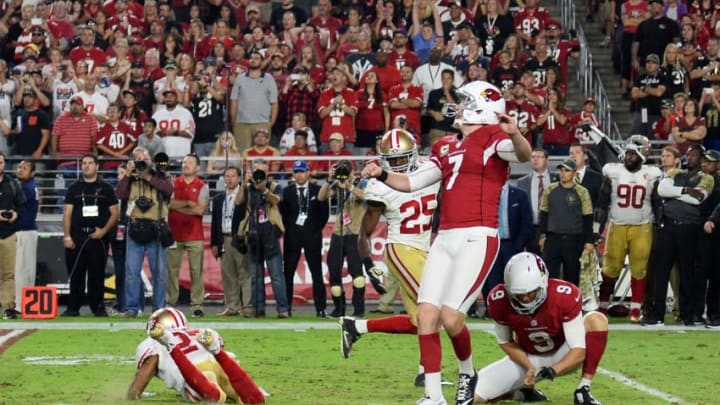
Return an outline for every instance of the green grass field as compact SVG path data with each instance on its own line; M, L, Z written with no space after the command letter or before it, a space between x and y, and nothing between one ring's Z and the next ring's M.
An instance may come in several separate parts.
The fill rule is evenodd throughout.
M272 393L267 404L413 404L422 394L422 389L412 386L418 359L416 337L397 335L365 335L355 346L350 360L341 358L339 351L339 328L334 321L317 322L309 316L298 316L287 322L252 320L227 321L212 317L205 318L202 323L190 321L193 327L206 326L211 322L225 339L226 345L261 386ZM144 321L113 321L78 318L81 325L62 319L35 325L44 327L12 344L0 356L0 404L124 404L124 394L134 374L134 349L145 336ZM717 384L720 361L720 335L712 332L668 330L612 330L601 366L602 370L593 381L593 394L604 404L720 404L720 388ZM478 328L488 329L489 323L471 321L475 366L480 367L499 358L501 354L491 334ZM556 404L572 404L572 393L580 377L577 372L537 386ZM157 379L145 390L157 394L142 401L150 404L179 403L181 398ZM444 374L452 382L456 377L456 365L448 340L444 338ZM26 329L34 323L0 322L0 329ZM44 329L45 325L67 328L82 327L86 330ZM454 387L447 387L445 395L450 401L454 396ZM642 384L642 389L632 388L631 383ZM626 378L625 383L616 379L620 374Z

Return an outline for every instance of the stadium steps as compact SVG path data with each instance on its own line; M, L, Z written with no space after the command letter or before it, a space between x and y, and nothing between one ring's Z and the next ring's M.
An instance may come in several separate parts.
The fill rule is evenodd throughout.
M578 22L582 27L585 33L593 60L593 66L599 74L604 84L612 109L612 116L616 123L623 137L629 136L632 123L632 114L629 109L630 105L629 101L622 99L622 92L620 88L620 77L614 72L613 65L611 48L601 46L605 36L601 31L601 26L598 22L589 23L585 22L584 12L585 8L584 0L575 0L577 15L576 17Z

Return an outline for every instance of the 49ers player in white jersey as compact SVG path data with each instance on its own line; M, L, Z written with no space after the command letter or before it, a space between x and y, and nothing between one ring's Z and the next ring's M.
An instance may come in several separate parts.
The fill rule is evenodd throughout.
M433 145L430 161L408 174L389 172L370 162L363 170L363 177L373 177L399 191L414 192L435 183L441 182L440 225L438 235L429 251L418 294L418 338L422 365L425 371L425 396L417 404L445 404L440 377L442 355L439 331L443 326L452 342L455 354L459 361L459 379L455 401L457 405L472 403L477 376L473 367L470 335L465 323L465 314L480 292L482 285L496 258L499 247L498 230L498 208L501 190L508 177L510 162L530 160L531 147L518 129L513 119L505 113L505 102L499 89L486 82L476 81L465 85L458 90L462 100L456 114L456 125L460 129L462 137L444 138Z
M651 198L656 182L663 176L659 167L644 165L650 148L650 141L643 135L633 135L628 140L625 147L624 163L608 163L603 168L604 181L601 187L596 208L596 219L601 225L609 220L609 228L606 240L603 273L603 282L600 289L600 310L606 311L617 279L624 266L626 256L628 256L631 276L631 291L630 322L639 323L641 319L641 304L645 293L647 265L652 245L653 233L652 225L653 215Z
M266 394L256 384L246 371L224 350L222 339L216 331L209 329L200 330L188 329L185 315L179 310L167 307L156 311L148 318L147 331L149 337L139 344L136 350L136 360L137 372L127 392L127 399L139 399L148 383L155 376L164 381L167 386L179 392L185 400L192 402L201 402L223 403L228 399L247 404L264 404Z
M582 377L573 395L573 403L577 405L601 405L590 393L590 386L607 344L608 330L608 319L599 312L594 311L582 316L582 294L574 284L558 279L548 279L548 270L540 257L528 252L515 254L507 263L504 272L504 283L495 287L488 296L488 310L495 322L496 340L507 356L478 371L479 379L475 392L475 403L484 403L504 399L516 390L524 391L543 379L553 380L555 376L572 372L582 364ZM536 399L548 400L536 390Z
M369 274L376 270L370 258L371 248L370 237L382 214L387 218L387 235L385 249L385 262L388 268L400 282L403 301L407 314L367 320L357 320L343 316L339 321L342 329L341 342L341 354L347 359L354 342L358 340L362 334L376 332L410 334L417 334L417 298L421 279L430 244L432 220L437 204L437 194L441 183L437 182L414 192L407 193L394 190L376 179L370 179L364 191L367 208L363 217L358 242L359 253ZM418 154L413 134L401 129L394 129L389 131L382 137L380 157L384 168L399 173L409 173L417 169ZM416 381L421 381L424 377L421 370Z

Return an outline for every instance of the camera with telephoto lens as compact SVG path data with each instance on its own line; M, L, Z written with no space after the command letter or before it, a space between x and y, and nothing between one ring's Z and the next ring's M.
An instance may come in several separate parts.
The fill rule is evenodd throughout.
M335 169L333 179L334 180L342 182L348 180L350 173L352 170L352 163L348 160L341 160L335 165Z
M140 159L134 161L134 166L136 170L140 172L144 171L148 169L147 161Z
M9 220L12 218L13 214L11 211L4 211L0 213L0 216L5 219Z
M257 169L252 173L252 181L255 185L261 182L266 180L267 175L266 174L263 170Z

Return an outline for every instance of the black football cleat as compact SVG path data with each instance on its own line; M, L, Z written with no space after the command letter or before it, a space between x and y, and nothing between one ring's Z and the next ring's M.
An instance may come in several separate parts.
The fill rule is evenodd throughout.
M601 405L601 403L595 399L592 395L590 391L590 387L585 385L575 390L573 397L574 397L574 405Z
M519 400L522 402L528 403L535 402L543 402L548 401L547 396L541 391L536 388L532 387L533 388L523 388L518 391L521 393L522 399Z
M341 353L344 358L348 358L350 354L353 345L356 341L360 339L361 335L357 330L355 326L355 321L353 318L345 317L339 317L339 323L341 327Z
M463 373L459 374L457 390L455 400L455 405L468 405L473 403L475 390L478 380L478 376L477 372L473 372L473 375L465 374Z

